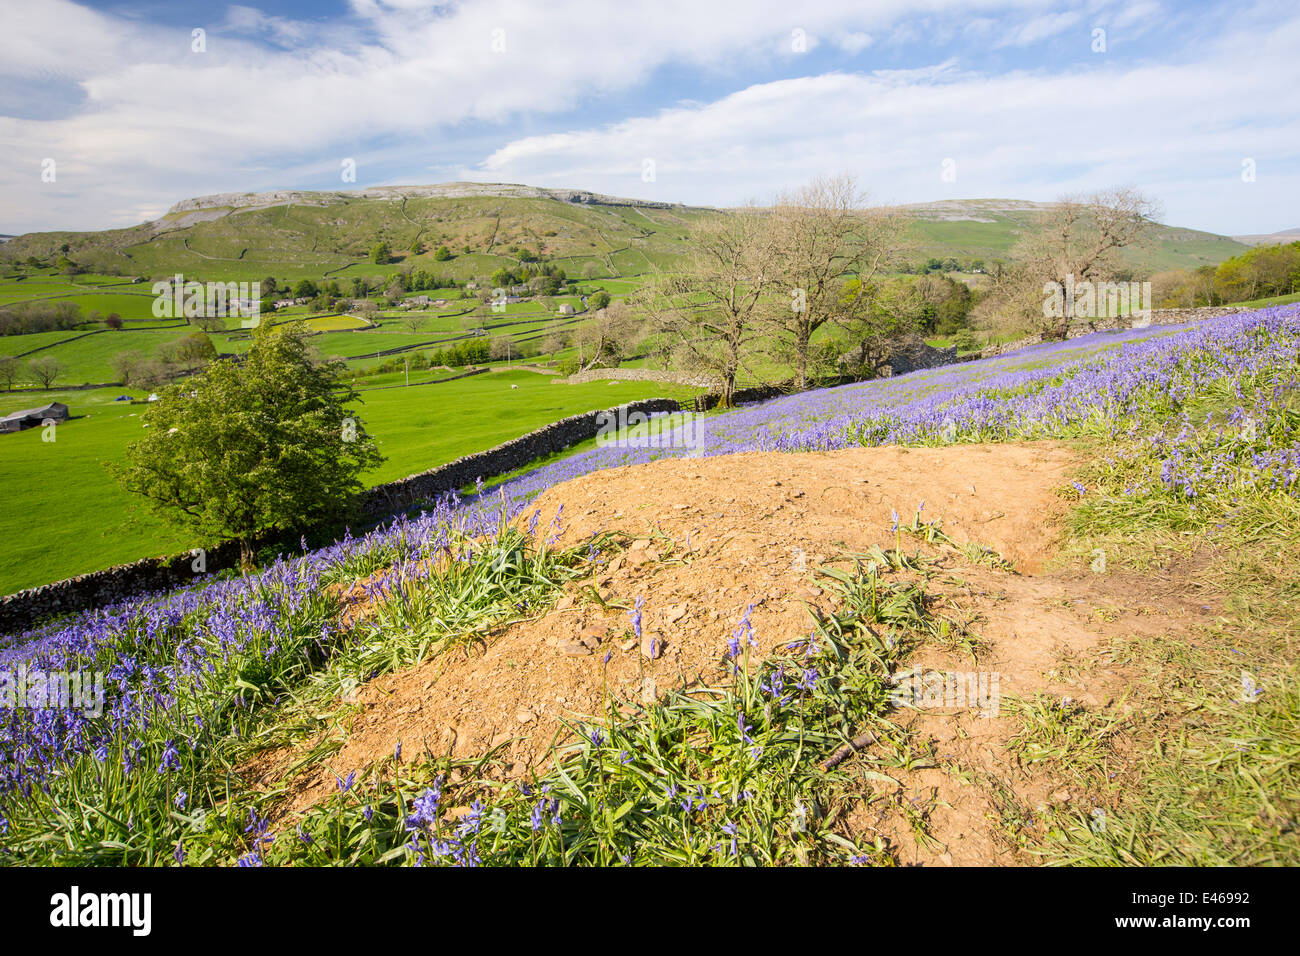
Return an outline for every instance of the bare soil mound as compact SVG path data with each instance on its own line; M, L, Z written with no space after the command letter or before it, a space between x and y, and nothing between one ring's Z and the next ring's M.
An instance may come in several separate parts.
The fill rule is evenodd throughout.
M1064 445L1043 442L934 448L868 448L805 454L756 453L697 459L673 459L590 474L551 489L537 501L539 537L559 511L559 545L578 543L600 532L617 532L628 545L581 587L572 588L546 616L505 627L476 652L443 654L360 687L355 702L360 707L335 754L294 781L286 813L307 808L333 789L335 778L392 754L399 740L408 759L422 750L462 758L503 747L516 775L539 763L567 720L600 713L605 694L626 701L698 681L720 681L725 644L748 606L762 654L809 632L808 607L830 608L831 595L817 585L816 567L841 555L896 545L895 516L907 525L919 509L925 521L939 521L949 538L995 549L1018 571L963 564L959 600L981 638L977 666L966 652L922 648L913 663L939 669L997 671L1002 697L1047 693L1107 708L1122 694L1126 675L1115 669L1086 673L1067 664L1118 634L1171 632L1182 618L1202 612L1189 598L1154 597L1154 581L1079 573L1042 573L1054 553L1065 502L1059 495L1077 461ZM916 841L906 831L916 814L858 813L849 820L856 832L881 835L905 862L982 863L1013 861L1017 850L998 821L1005 786L1023 803L1070 800L1073 795L1013 757L1005 746L1020 725L1008 714L989 719L970 712L919 711L901 718L941 759L896 778L885 803L922 805L934 840ZM296 756L277 753L258 763L262 786L277 778ZM634 639L627 609L643 598L644 639ZM875 780L877 796L892 785Z

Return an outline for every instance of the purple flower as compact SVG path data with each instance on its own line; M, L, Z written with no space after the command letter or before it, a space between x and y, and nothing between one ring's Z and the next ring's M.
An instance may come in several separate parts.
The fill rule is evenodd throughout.
M164 750L158 772L163 773L169 771L176 771L181 769L179 752L175 745L174 741L168 740L164 746Z
M635 601L634 609L628 612L636 638L640 639L642 635L642 618L643 596L638 596Z

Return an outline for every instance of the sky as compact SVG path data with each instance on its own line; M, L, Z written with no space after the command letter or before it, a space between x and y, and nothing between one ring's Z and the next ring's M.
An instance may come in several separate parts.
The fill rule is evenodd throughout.
M178 200L215 193L284 189L331 190L468 180L585 189L621 196L717 206L766 201L821 174L852 173L877 203L911 203L953 198L1050 199L1114 185L1135 185L1162 203L1165 222L1227 234L1268 233L1300 226L1300 5L1291 0L1222 3L1169 0L669 0L478 0L432 3L421 0L279 0L254 6L201 2L143 3L0 0L0 233L123 227L157 218Z

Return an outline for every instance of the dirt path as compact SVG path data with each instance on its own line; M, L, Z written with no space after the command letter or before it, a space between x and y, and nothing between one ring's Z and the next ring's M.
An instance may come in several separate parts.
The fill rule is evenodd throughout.
M333 788L335 777L391 755L400 740L407 759L423 751L468 758L498 745L507 748L513 774L539 762L562 727L560 720L599 713L605 694L633 700L697 680L720 680L724 647L748 605L762 654L809 632L808 607L831 608L831 595L816 583L815 568L841 555L896 545L893 519L937 521L953 541L990 547L1015 564L1018 573L971 563L955 553L944 559L960 583L944 596L979 634L977 662L964 650L921 647L907 663L940 671L996 673L1001 699L1031 698L1040 693L1122 713L1121 699L1129 677L1117 668L1092 668L1072 663L1093 658L1112 636L1171 632L1203 610L1177 586L1161 590L1151 579L1044 571L1058 543L1057 521L1067 505L1059 493L1077 462L1066 448L1053 442L918 449L884 448L793 455L756 453L703 459L676 459L596 473L556 487L538 499L540 535L562 505L560 545L578 543L600 532L618 532L629 543L589 582L600 596L574 587L545 617L504 628L480 653L442 655L404 672L381 677L358 690L359 710L338 753L296 782L289 812L309 806ZM864 776L861 807L846 816L854 836L881 836L906 863L1021 863L1007 821L1008 800L1018 809L1078 799L1061 780L1007 749L1023 723L1006 706L993 718L968 707L906 710L898 717L921 752L933 755L905 771ZM632 635L627 611L640 596L644 603L644 643L656 642L652 661ZM909 831L921 817L928 837L917 840ZM276 777L275 766L263 766L263 785Z

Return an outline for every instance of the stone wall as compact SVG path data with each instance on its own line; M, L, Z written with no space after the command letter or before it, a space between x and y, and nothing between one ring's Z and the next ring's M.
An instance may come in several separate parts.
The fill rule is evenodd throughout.
M717 390L717 383L707 375L642 368L598 368L575 373L565 378L556 379L555 381L570 384L577 384L601 381L648 381L668 383L709 390Z
M400 512L451 490L472 484L479 478L485 479L516 470L541 457L561 451L579 442L596 437L606 417L618 409L584 413L560 420L535 431L486 451L469 455L433 469L371 489L362 496L362 507L367 515L378 516ZM657 413L681 410L681 403L668 399L647 399L620 406L630 412Z
M1091 325L1082 322L1070 328L1067 338L1074 339L1094 332L1124 328L1182 324L1216 318L1245 312L1258 311L1253 308L1232 305L1212 307L1152 309L1149 322L1142 321L1130 322L1128 317L1113 318L1094 321ZM1043 342L1040 335L1032 335L1006 344L988 346L970 356L970 360L994 357Z
M619 413L617 408L571 416L489 450L464 457L434 469L370 489L362 496L361 507L369 517L378 518L408 509L448 491L521 468L532 461L598 435L606 416ZM168 590L194 581L197 576L194 551L179 555L145 559L33 588L0 598L0 634L14 634L50 616L106 606L134 596ZM230 543L204 552L206 571L210 572L238 565L238 545ZM681 410L681 403L667 399L648 399L621 406L629 412L657 413Z
M958 359L958 351L956 347L939 348L933 347L918 337L911 337L894 346L885 363L891 376L903 375L917 370L934 368L955 363Z
M179 555L149 558L25 590L0 598L0 634L16 633L49 616L110 605L145 593L170 590L193 582L201 575L195 570L198 552L189 552ZM203 551L203 566L209 571L238 565L239 556L237 543Z

